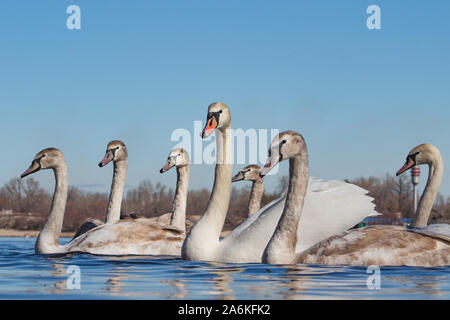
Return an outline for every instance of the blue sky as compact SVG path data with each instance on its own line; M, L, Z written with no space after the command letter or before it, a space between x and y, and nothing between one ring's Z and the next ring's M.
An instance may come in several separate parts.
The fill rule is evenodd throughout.
M160 175L159 171L174 143L169 140L173 130L183 127L193 132L193 120L205 120L207 106L213 101L223 101L231 107L234 128L275 128L281 131L292 129L304 134L309 147L311 175L326 179L341 179L393 173L401 167L408 151L418 144L428 142L438 146L445 160L450 159L449 136L450 102L450 2L369 1L82 1L42 1L4 0L0 3L0 131L3 136L0 185L21 174L38 151L51 146L59 148L65 153L70 172L70 183L92 191L108 191L111 178L111 167L100 169L96 166L103 156L107 141L120 138L127 144L130 158L127 185L136 187L143 178L161 182L174 187L175 172ZM212 187L214 166L195 165L191 175L191 188ZM71 3L81 7L81 30L68 30L66 9ZM371 3L381 7L381 30L368 30L366 9ZM33 175L47 188L53 188L52 175L48 172ZM450 175L446 171L440 193L450 196ZM277 177L267 177L267 185L272 189L277 183ZM287 172L287 163L283 163L280 175Z

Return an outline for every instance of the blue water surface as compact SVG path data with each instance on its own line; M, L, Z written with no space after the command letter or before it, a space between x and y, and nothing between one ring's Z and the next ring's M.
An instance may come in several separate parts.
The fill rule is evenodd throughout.
M370 277L375 274L362 267L302 265L282 266L249 263L245 264L215 263L185 261L175 257L147 256L98 256L86 254L50 255L39 255L34 253L34 238L0 237L0 299L450 299L450 267L429 268L411 267L380 267L380 289L375 288L377 283ZM80 287L78 290L73 277L77 273L68 273L74 265L80 272ZM61 239L62 244L70 239Z

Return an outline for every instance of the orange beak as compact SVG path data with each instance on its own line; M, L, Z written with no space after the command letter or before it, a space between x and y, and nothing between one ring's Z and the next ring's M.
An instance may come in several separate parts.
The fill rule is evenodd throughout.
M204 129L202 130L201 135L202 138L205 138L211 135L214 131L218 125L218 124L215 117L212 117L208 119Z

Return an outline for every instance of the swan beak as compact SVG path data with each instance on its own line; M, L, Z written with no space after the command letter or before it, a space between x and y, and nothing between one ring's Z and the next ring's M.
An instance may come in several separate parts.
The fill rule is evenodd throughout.
M103 159L98 165L99 167L103 167L113 160L114 158L114 154L112 150L107 150L107 151Z
M239 171L236 175L232 177L232 182L241 181L239 180L244 180L245 178L243 173L241 172L243 171Z
M218 125L218 123L215 117L212 117L208 119L204 129L202 130L201 135L202 138L205 138L211 135L217 127Z
M409 169L415 165L415 164L414 160L409 157L408 156L408 160L405 163L402 168L397 171L396 176L398 176Z
M40 165L38 161L33 161L29 168L23 173L22 172L21 178L23 178L31 174L40 170L41 169Z
M261 170L260 173L260 177L262 178L269 173L272 168L273 168L278 164L279 160L271 159L271 157L269 157L265 165Z
M175 164L170 164L169 161L169 159L160 171L161 174L167 171L173 167L174 165Z

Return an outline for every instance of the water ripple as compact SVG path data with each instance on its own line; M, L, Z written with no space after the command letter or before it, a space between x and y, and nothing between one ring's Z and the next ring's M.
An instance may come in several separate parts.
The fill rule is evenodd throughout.
M409 267L381 267L381 289L370 290L367 286L368 273L364 267L306 265L282 265L278 266L252 263L242 264L185 261L172 256L99 256L80 253L57 255L34 255L34 238L0 238L0 299L192 299L386 299L450 299L450 267L431 268ZM80 270L81 289L70 289L67 284L69 266L78 266Z

